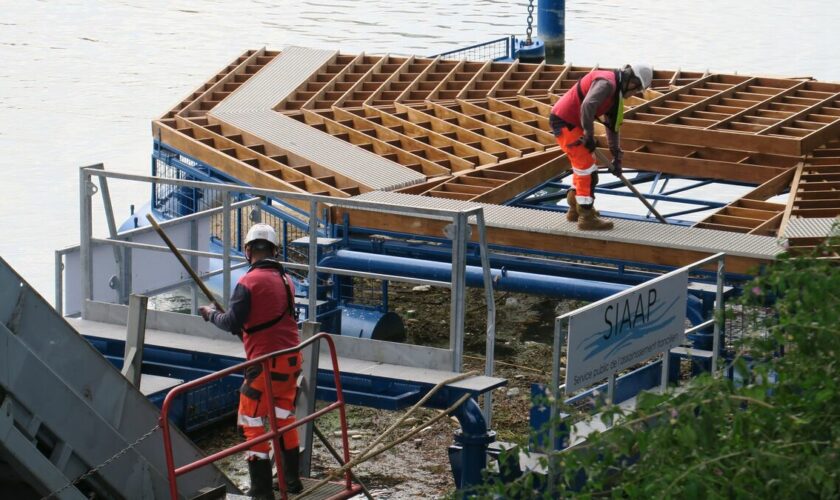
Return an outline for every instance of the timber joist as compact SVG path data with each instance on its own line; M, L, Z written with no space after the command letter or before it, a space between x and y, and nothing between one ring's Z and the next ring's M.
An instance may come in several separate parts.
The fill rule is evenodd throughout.
M570 169L547 123L551 106L592 69L614 69L583 65L459 60L431 57L356 54L290 47L281 52L262 49L244 52L152 125L157 139L246 183L262 187L340 197L356 196L375 191L389 191L457 201L503 204ZM785 237L786 227L802 227L802 220L840 217L840 84L799 79L656 69L652 87L644 96L627 99L621 136L626 168L688 178L740 183L756 186L750 192L705 216L695 227L767 237ZM601 126L596 126L599 147L607 147ZM811 239L790 243L799 249ZM597 254L602 244L589 245Z

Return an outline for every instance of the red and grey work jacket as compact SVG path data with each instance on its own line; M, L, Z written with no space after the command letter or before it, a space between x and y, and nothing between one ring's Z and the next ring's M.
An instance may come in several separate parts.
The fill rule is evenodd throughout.
M619 79L617 72L608 70L593 70L579 80L572 89L566 92L552 107L551 114L557 116L567 124L576 127L583 128L581 121L581 106L594 81L598 79L606 80L614 90L609 97L600 103L594 116L597 117L606 115L609 123L616 123L619 104L618 87L617 83Z
M225 313L215 312L210 320L218 327L237 335L241 334L247 359L252 359L272 352L297 346L300 342L294 303L294 285L285 273L283 265L272 259L263 259L253 264L247 273L239 279L231 298L229 310Z

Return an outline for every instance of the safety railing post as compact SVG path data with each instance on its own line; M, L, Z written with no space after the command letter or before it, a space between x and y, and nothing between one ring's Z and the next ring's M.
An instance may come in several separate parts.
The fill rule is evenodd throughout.
M59 315L63 316L63 252L58 249L55 253L55 259L54 263L55 267L55 295L54 306Z
M467 233L467 216L463 213L458 213L453 218L452 259L452 270L451 275L452 283L450 321L450 348L453 353L453 371L458 373L462 371L465 311L465 261Z
M199 288L197 284L192 280L190 286L191 296L190 303L191 315L198 315ZM190 250L198 250L198 225L196 220L190 220ZM198 272L198 257L194 255L189 255L189 263L192 268Z
M723 292L725 273L725 255L720 255L717 260L717 275L715 307L715 317L713 333L712 374L716 377L718 368L720 348L721 336L724 330L724 315Z
M82 288L80 310L82 319L87 318L87 301L92 300L93 296L92 273L92 252L91 248L92 230L92 205L91 198L95 188L92 183L90 175L85 167L80 167L80 262L81 286Z
M493 286L486 234L486 230L483 209L480 209L476 214L476 225L478 230L483 278L487 308L486 351L485 375L491 378L494 374L494 357L495 335L496 328L495 321L495 304ZM484 405L483 412L487 427L490 428L491 424L492 410L492 392L487 392L484 397Z
M99 176L99 184L101 192L104 210L109 233L109 238L117 240L117 231L107 178L103 176ZM130 291L126 289L126 275L123 263L123 249L115 246L113 248L115 264L118 281L115 288L117 295L117 299L120 304L127 304L127 298ZM104 165L101 163L87 167L93 169L104 170Z
M557 432L559 413L559 404L562 399L562 389L560 385L561 370L560 361L562 357L563 347L566 341L568 320L562 316L556 318L554 328L551 387L549 393L549 430L548 434L549 442L547 448L549 456L552 458L549 465L549 488L553 490L556 480L556 472L557 465L554 459L557 456L554 449L557 438Z
M229 308L231 281L231 266L230 262L231 244L231 213L230 193L224 191L223 196L223 233L222 237L223 241L223 279L222 302L225 308Z
M317 301L318 289L317 262L318 248L317 244L318 232L318 200L312 199L309 204L308 249L308 300L307 319L301 333L304 340L310 338L316 334L320 328L317 318ZM314 412L317 387L317 374L319 363L319 344L315 343L305 354L303 363L304 385L301 391L301 410L306 416ZM301 475L305 477L310 476L313 438L313 423L308 423L303 426L300 438L302 449L300 468Z

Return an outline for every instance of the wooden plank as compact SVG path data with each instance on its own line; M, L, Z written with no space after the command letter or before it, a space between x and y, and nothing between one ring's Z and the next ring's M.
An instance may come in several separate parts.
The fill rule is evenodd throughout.
M783 212L778 213L761 224L750 230L748 234L754 234L770 236L778 236L778 229L783 217Z
M779 229L779 233L783 234L786 228L797 197L797 193L799 189L801 177L805 163L801 162L795 167L793 179L790 185L790 193Z
M735 163L694 158L688 158L631 151L625 151L623 161L625 167L648 171L659 172L690 177L760 184L772 179L780 173L780 169L772 167L739 164Z
M742 199L746 200L748 199L763 202L767 199L780 194L786 189L790 187L795 174L795 169L789 169L780 173L775 177L765 182L743 196Z
M681 144L705 147L714 147L733 150L792 156L800 156L802 152L802 141L798 138L773 137L769 136L714 130L686 128L635 121L631 119L624 122L621 131L621 136L633 139Z

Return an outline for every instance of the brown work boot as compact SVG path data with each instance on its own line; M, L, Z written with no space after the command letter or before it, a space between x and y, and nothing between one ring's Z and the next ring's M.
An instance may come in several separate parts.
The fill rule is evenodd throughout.
M578 205L575 197L576 193L574 189L568 189L566 198L569 208L566 215L567 221L574 223L578 221L579 216L578 209Z
M583 230L608 230L613 229L614 225L613 222L604 220L599 218L597 213L591 205L579 205L578 208L580 215L578 223L578 229Z

